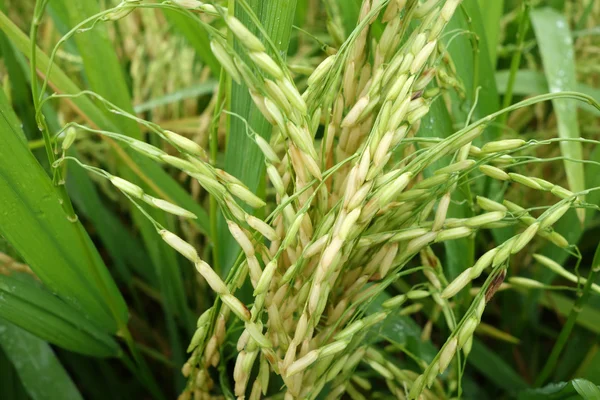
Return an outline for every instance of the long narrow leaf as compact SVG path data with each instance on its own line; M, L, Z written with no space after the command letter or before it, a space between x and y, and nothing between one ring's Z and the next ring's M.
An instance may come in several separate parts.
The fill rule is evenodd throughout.
M541 305L551 310L556 312L563 317L567 317L571 309L573 309L574 301L563 295L554 293L550 293L541 297L539 301ZM576 322L579 325L597 334L600 334L600 312L599 310L588 305L585 305L582 309Z
M573 43L566 18L562 14L548 8L532 10L531 19L536 36L544 67L544 70L551 92L577 90L576 82ZM577 120L577 108L574 101L563 99L552 100L558 123L558 132L560 138L580 138L580 132ZM571 191L578 192L585 189L584 169L582 164L565 160L564 164ZM560 146L563 155L568 158L579 160L583 158L582 146L580 142L571 141L569 142L561 142Z
M40 286L25 279L21 279L0 275L0 317L30 332L43 339L67 349L84 354L101 357L116 356L119 352L119 348L111 336L101 331L92 322L87 320L75 309Z
M473 120L477 120L495 112L500 108L500 104L494 76L494 69L490 60L484 26L477 0L464 0L461 5L466 13L456 12L445 30L450 32L457 29L461 31L471 31L477 36L467 35L460 35L453 38L454 35L447 35L448 40L452 39L448 46L448 50L456 67L458 76L462 79L466 92L466 102L456 98L452 103L452 112L456 124L462 127L471 108L475 103L476 90L480 87L478 99L473 115ZM498 131L496 127L491 126L486 129L486 139L491 140L498 136Z
M526 96L542 94L549 92L548 84L546 78L543 73L531 70L519 70L516 74L513 92L516 95L521 95ZM595 88L578 82L575 89L580 92L588 95L600 102L600 89ZM501 70L496 72L496 82L499 92L503 94L507 85L509 70ZM584 102L576 102L577 108L581 108L595 115L600 116L600 111L594 107Z
M504 0L497 0L493 1L479 0L479 6L485 30L488 53L489 54L492 67L496 66L497 58L497 48L499 45L500 31L502 26L501 24L501 20L503 13Z
M0 375L0 398L3 398L17 400L28 400L28 395L24 388L18 375L12 363L7 357L0 346L0 371L3 371Z
M536 389L530 389L519 393L517 400L577 400L581 399L588 400L594 400L600 398L600 387L585 379L574 379L573 381L567 382L552 383L542 388Z
M212 94L218 84L214 81L209 81L188 87L182 89L150 100L141 104L137 104L134 108L135 112L139 113L151 110L151 109L181 101L186 99Z
M79 400L83 399L76 386L67 373L49 345L40 339L13 325L4 320L0 319L0 346L12 362L19 377L27 393L32 400L52 400L56 399L73 400ZM8 372L2 369L2 375ZM9 399L17 399L13 397Z

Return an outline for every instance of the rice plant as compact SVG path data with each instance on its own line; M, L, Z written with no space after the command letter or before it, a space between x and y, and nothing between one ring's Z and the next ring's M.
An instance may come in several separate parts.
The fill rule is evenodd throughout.
M492 5L477 0L239 0L204 2L195 0L78 2L38 0L28 8L11 5L0 17L5 83L0 102L4 143L0 150L0 232L7 242L0 257L0 335L2 362L18 375L16 390L3 395L37 398L213 398L350 399L553 398L600 398L597 349L600 254L596 213L600 204L597 70L576 71L576 62L599 49L585 28L600 20L600 9L594 2L565 5L560 12L529 1ZM36 367L21 361L37 356L54 362ZM34 380L36 374L53 376L55 387Z

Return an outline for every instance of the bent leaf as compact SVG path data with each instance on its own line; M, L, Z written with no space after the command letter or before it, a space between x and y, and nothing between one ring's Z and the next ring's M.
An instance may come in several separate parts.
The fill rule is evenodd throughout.
M524 70L517 71L513 91L515 95L527 96L548 93L549 90L547 80L543 73L532 70ZM495 75L499 93L504 94L507 84L510 70L498 70ZM581 83L577 83L576 90L589 96L593 97L596 101L600 101L600 90ZM584 102L577 102L577 107L581 108L595 115L600 116L600 111L593 106Z
M51 348L47 343L12 324L0 319L0 346L12 363L24 389L32 400L50 400L54 399L79 400L83 399L76 386L65 370ZM2 368L3 375L7 372Z
M128 317L126 304L93 244L80 222L68 220L62 208L58 194L50 179L23 142L22 133L11 123L13 114L3 94L0 98L0 157L3 161L0 165L0 202L2 209L0 216L0 234L6 238L47 287L84 314L90 319L95 320L106 332L116 332L118 328L126 323Z
M119 352L119 347L111 336L101 331L91 322L87 320L76 310L54 295L35 283L9 276L0 275L0 317L30 332L43 339L66 349L86 355L101 357L116 356Z

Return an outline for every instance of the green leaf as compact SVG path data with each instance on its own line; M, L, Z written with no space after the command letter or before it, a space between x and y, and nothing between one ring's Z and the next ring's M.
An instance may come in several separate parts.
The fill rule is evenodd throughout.
M571 383L575 389L584 399L589 400L596 400L600 399L600 387L595 385L591 382L584 379L574 379Z
M552 383L542 388L536 389L530 389L519 393L518 400L577 400L581 399L588 400L596 400L600 399L600 387L595 385L591 382L584 379L575 379L569 382Z
M257 192L260 183L263 179L265 170L262 153L251 138L246 134L245 120L253 130L263 137L269 139L273 127L263 116L252 100L246 86L233 83L230 94L231 104L231 112L240 116L231 118L225 160L224 169L239 179L253 192ZM259 19L269 37L278 47L280 54L285 55L289 44L296 6L296 0L274 0L266 2L259 0L249 0L248 3ZM232 266L239 252L239 247L230 234L223 218L220 218L218 229L218 260L223 274L227 273ZM243 12L242 7L238 5L235 10L237 18L256 34L257 29L252 23L247 13ZM272 49L268 49L269 54L273 54Z
M83 399L76 386L67 373L49 345L40 339L0 318L0 346L11 361L25 389L32 400L53 400L57 399L70 400L79 400ZM2 375L7 372L3 368Z
M461 31L472 31L479 40L475 43L471 35L462 35L455 37L448 46L448 50L456 67L458 77L462 80L466 91L466 101L462 101L453 95L452 114L455 129L464 127L467 115L475 102L476 89L480 87L477 105L473 114L473 120L477 120L495 112L501 107L494 77L495 68L491 65L484 26L477 0L465 0L455 14L446 29L446 33L457 29ZM499 134L497 127L491 126L486 129L484 135L486 140L494 140ZM448 41L453 35L446 35Z
M15 400L28 400L28 396L15 369L10 360L9 360L0 346L0 371L3 371L0 375L0 398Z
M29 84L27 75L21 66L13 47L5 34L0 33L0 48L3 60L6 67L10 84L10 94L13 106L16 112L22 116L23 128L24 132L30 140L40 135L35 122L35 111L31 101ZM17 126L21 125L17 122Z
M531 70L520 70L516 72L515 84L512 92L517 95L527 96L548 93L549 91L547 80L543 73ZM506 88L510 71L506 70L500 70L496 72L496 82L499 92L503 94ZM593 97L596 101L600 101L600 90L581 83L576 83L576 90L589 96ZM595 115L600 116L600 110L584 102L577 102L577 107L581 108Z
M345 31L346 37L356 28L359 14L361 6L361 0L329 0L335 3L336 11L339 12L343 25Z
M73 306L95 321L108 332L114 332L127 321L127 307L97 251L80 223L69 221L61 206L57 192L46 174L23 142L22 135L13 124L14 116L3 95L0 98L0 136L2 143L0 147L0 201L2 208L0 215L0 232L11 244L45 284Z
M0 317L28 331L45 340L69 350L88 355L100 357L117 356L120 349L112 337L103 332L92 322L86 319L75 309L47 290L27 279L21 279L0 275Z
M579 400L580 398L575 392L574 388L570 385L564 382L559 383L553 383L538 389L529 389L519 393L517 400Z
M114 367L114 361L103 359L92 359L75 353L67 352L60 352L58 355L63 365L70 373L73 379L77 384L86 400L128 400L141 397L145 398L148 397L140 394L143 389L139 383L134 381L129 380L122 370Z
M531 20L536 36L544 67L544 71L550 88L550 92L567 91L577 90L576 81L573 42L567 20L562 14L548 8L531 10ZM580 132L577 117L577 109L575 101L564 99L557 99L552 101L558 123L558 133L560 138L580 138ZM568 181L571 191L578 192L585 189L584 169L583 164L566 161L564 163ZM566 157L579 160L583 159L582 143L578 142L560 142L562 154Z
M551 377L551 381L562 381L567 380L573 376L585 378L585 372L590 367L594 368L593 360L597 352L597 346L595 346L596 336L593 332L577 327L573 331L556 366L555 370Z
M550 91L575 90L580 90L581 86L577 85L575 78L575 70L571 35L565 18L559 13L548 8L531 11L532 22L542 57L546 78ZM585 165L564 161L568 180L572 190L576 191L597 186L600 182L600 168L593 164ZM576 103L565 99L552 100L558 122L559 136L565 138L573 137L578 138L580 134L577 118ZM555 225L555 229L574 244L578 242L584 232L574 211L570 211ZM566 142L561 144L561 149L564 156L583 160L580 142ZM553 245L547 245L541 252L561 264L567 259L567 253ZM536 312L535 305L539 302L544 303L539 291L532 291L529 297L530 314ZM556 275L545 268L536 279L549 284ZM600 161L600 147L596 146L595 150L588 158L593 161ZM600 194L592 192L586 200L593 203L600 201ZM591 221L593 213L588 210L586 220ZM541 83L541 79L536 78L535 82ZM515 89L519 86L518 80ZM522 79L527 79L527 75Z
M497 49L500 44L499 42L501 27L502 29L501 19L503 15L504 0L486 1L488 0L478 0L480 12L485 30L488 52L490 58L491 66L494 67L497 61Z
M453 129L451 117L442 98L439 98L431 104L429 113L423 117L418 133L419 137L435 138L438 137L448 137L454 132ZM430 177L438 169L447 166L451 161L451 156L445 156L435 162L429 167L425 169L425 177Z
M596 384L600 384L600 353L598 344L595 344L591 347L587 347L587 353L585 359L580 364L578 368L573 375L579 377L589 380Z
M217 86L217 82L212 80L187 87L169 94L155 98L143 103L137 105L133 108L136 113L140 113L151 110L154 108L178 102L187 99L212 94Z

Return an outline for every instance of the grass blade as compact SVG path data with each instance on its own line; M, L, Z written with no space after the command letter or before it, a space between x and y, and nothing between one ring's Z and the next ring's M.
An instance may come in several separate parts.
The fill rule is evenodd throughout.
M361 0L330 0L331 6L329 7L335 7L335 11L338 13L341 20L346 37L355 29L357 22L360 10L361 4Z
M510 73L502 104L503 108L509 107L512 103L514 82L516 73L520 65L523 51L523 45L529 26L529 16L528 16L530 5L528 2L522 2L519 13L517 35L515 44L517 48L512 55L510 65ZM506 125L508 114L507 112L500 117L499 122L502 125Z
M0 346L13 364L26 392L32 400L50 400L54 399L79 400L83 399L76 386L67 373L51 348L47 343L18 327L0 319ZM7 372L2 368L2 376ZM16 397L6 397L17 400Z
M464 12L457 11L447 27L447 32L456 29L463 31L471 31L478 36L462 35L455 37L449 45L448 50L456 67L458 76L462 79L466 92L466 101L456 98L452 100L453 107L452 114L455 119L455 123L462 128L470 109L475 104L476 90L480 87L477 105L473 114L473 121L482 118L495 112L500 108L500 104L494 76L494 69L490 60L484 26L477 0L466 0L461 3ZM486 140L491 140L497 137L499 133L495 127L487 127L485 134ZM454 35L448 35L448 40Z
M596 384L600 385L600 348L597 343L588 349L587 355L579 367L574 373L573 376L581 377L589 380Z
M573 381L567 382L552 383L542 388L536 389L532 389L519 393L518 400L545 400L549 399L560 400L577 400L581 399L590 400L594 400L600 398L600 387L585 379L574 379Z
M527 96L541 94L549 92L548 84L546 78L543 73L531 70L519 70L515 76L515 82L513 91L515 95ZM496 72L496 83L500 94L504 94L508 82L509 70L500 70ZM581 83L577 83L576 88L577 91L588 95L600 102L600 89L595 88ZM585 110L597 116L600 116L600 111L588 104L583 102L577 102L577 107Z
M552 293L548 293L548 294L540 298L540 304L545 307L556 312L563 317L567 316L574 305L574 301L563 295ZM577 320L577 324L597 334L600 334L600 310L597 309L590 306L585 306L581 311L578 319Z
M150 100L141 104L139 104L134 107L134 112L139 113L149 111L155 108L174 103L190 98L199 97L213 93L217 86L217 82L213 81L209 81L203 83L197 84Z
M112 337L102 332L91 322L83 317L78 311L26 277L21 279L0 275L0 294L3 299L0 309L0 317L28 331L45 340L69 350L92 356L103 357L116 356L119 352L119 348Z
M567 20L562 14L548 8L532 10L530 15L544 66L544 70L551 92L576 90L576 84L573 42ZM577 109L574 101L563 99L552 100L558 123L558 133L560 138L580 138L580 132L577 120ZM570 188L574 193L585 189L584 169L582 164L564 160L564 164ZM581 142L561 142L560 146L563 156L573 159L584 159ZM581 212L580 219L583 219L584 213L583 208Z
M542 388L534 389L530 389L523 391L518 394L517 400L580 400L571 384L564 382L559 383L552 383Z
M2 58L7 70L7 74L10 81L10 94L13 106L18 113L22 116L23 126L23 130L29 139L34 139L39 132L35 123L35 109L31 103L29 95L30 91L26 72L22 69L12 45L4 33L0 34L0 50L2 54ZM3 4L0 9L4 9Z
M3 398L17 400L28 400L28 395L24 388L18 375L11 361L7 357L0 346L0 370L3 372L0 375L0 398Z
M580 395L585 399L600 399L600 387L587 380L583 379L574 379L571 383L579 395Z
M123 379L128 379L130 376L115 368L113 363L109 360L99 359L90 359L75 353L65 352L60 351L58 355L63 365L70 373L72 377L77 383L82 395L87 400L103 400L107 399L116 400L128 400L140 395L141 386L129 380L127 385L123 385Z
M107 28L103 24L99 24L92 30L76 34L74 38L79 54L83 60L85 75L90 88L103 97L129 112L133 112L132 103L121 66L108 35ZM73 26L90 16L99 12L100 10L97 2L84 0L76 2L62 2L67 12L69 20L69 25ZM115 125L128 135L139 139L141 135L139 128L134 121L110 114L107 109L106 113ZM102 65L102 68L91 68L92 65Z
M497 49L500 43L499 42L501 26L501 19L503 14L504 0L498 0L490 2L483 0L478 0L479 7L484 25L486 37L488 52L490 58L491 66L494 67L497 61Z
M428 361L432 360L435 356L438 350L431 341L422 339L422 329L411 317L401 315L397 313L391 313L385 320L380 323L373 326L367 334L368 342L375 343L385 340L405 348L413 354ZM392 297L385 292L375 297L367 309L366 314L372 315L383 310L382 303Z

